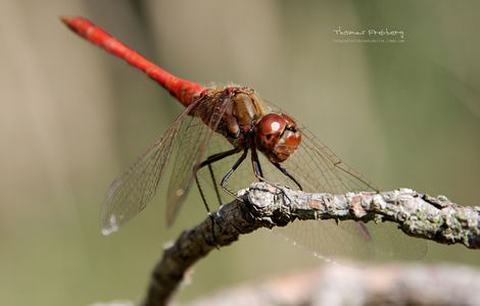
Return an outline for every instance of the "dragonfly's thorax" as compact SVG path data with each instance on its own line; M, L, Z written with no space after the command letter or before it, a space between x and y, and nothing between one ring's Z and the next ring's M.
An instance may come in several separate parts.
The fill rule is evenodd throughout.
M285 161L298 147L301 141L301 135L294 120L286 114L272 112L254 91L255 90L246 87L228 86L229 87L212 89L206 93L211 101L215 101L214 104L225 107L222 117L215 131L225 136L232 145L237 148L255 148L262 152L270 161L277 163ZM205 119L207 114L197 114L208 124Z
M242 147L249 146L251 142L250 139L256 124L267 112L264 104L261 99L257 96L253 89L245 87L230 86L222 89L214 89L208 94L215 98L212 100L217 100L219 105L226 103L222 118L216 130L219 133L225 136L234 147Z
M232 96L232 102L226 110L224 118L226 119L227 127L232 135L240 136L240 134L248 134L253 128L258 120L265 115L265 111L264 106L259 97L255 93L246 91L241 91Z

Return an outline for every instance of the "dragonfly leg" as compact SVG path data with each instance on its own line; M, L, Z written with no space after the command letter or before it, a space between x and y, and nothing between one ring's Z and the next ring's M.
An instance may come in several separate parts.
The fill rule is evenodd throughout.
M226 192L238 200L242 200L241 199L237 197L235 193L228 189L226 185L229 179L245 159L248 153L248 148L245 148L244 151L240 157L229 170L222 179L220 185L225 192Z
M237 153L241 151L243 149L239 148L234 148L232 149L227 151L214 154L210 156L204 161L198 164L196 168L196 172L197 171L204 167L214 163L222 159Z
M216 195L220 205L222 205L221 199L216 180L214 174L213 169L211 165L216 162L222 159L237 153L242 150L239 148L235 148L230 150L223 152L211 155L207 159L196 166L194 171L195 175L196 182L203 202L208 212L210 211L202 188L198 179L197 172L204 167L208 166L209 171L214 187Z
M212 180L219 205L220 206L222 205L222 201L221 198L217 184L217 181L215 177L212 165L212 163L210 163L209 165L208 163L208 168L211 180Z
M198 178L197 172L195 171L194 173L195 181L201 197L203 203L208 214L210 215L211 212L209 206L202 188Z
M283 174L292 180L298 187L300 191L303 191L303 189L300 183L289 173L287 169L283 167L278 163L272 163L276 168L280 170Z
M257 178L258 179L263 182L267 182L263 175L263 173L258 156L257 152L255 148L252 148L252 155L251 157L252 161L252 165L254 173Z
M213 182L216 194L220 205L222 204L217 184L212 167L211 165L217 161L237 153L242 149L234 148L234 149L209 156L207 159L195 167L194 173L196 184L205 207L208 213L212 226L212 237L217 248L219 247L216 242L215 229L215 222L210 210L209 206L202 188L198 178L198 172L202 167L208 166L211 178Z
M256 152L255 148L252 148L252 164L255 176L262 182L268 183L268 184L273 186L277 186L279 185L269 182L263 175L263 174L257 152ZM283 173L288 177L291 179L302 189L301 185L288 173L288 171L279 165L281 167L279 168L277 167ZM282 188L278 188L285 198L286 197L291 203L292 201L284 191ZM272 163L276 166L275 163Z
M212 234L212 238L214 242L218 249L218 244L216 243L215 228L214 230L215 224L215 223L213 215L212 215L209 207L207 202L202 188L199 182L197 173L195 170L194 174L195 180L200 194L206 210L207 210L209 218L211 222Z
M245 159L248 153L248 149L246 148L245 147L244 151L240 157L229 170L226 174L222 179L220 185L224 190L228 190L226 188L226 184L228 180L232 175Z

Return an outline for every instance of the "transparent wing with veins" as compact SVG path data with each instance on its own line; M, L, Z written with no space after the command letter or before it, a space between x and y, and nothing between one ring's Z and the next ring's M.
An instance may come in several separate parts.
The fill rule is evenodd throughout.
M171 156L175 158L174 165L167 194L167 224L172 224L181 205L184 201L193 181L194 166L205 158L205 152L210 138L218 126L225 110L231 101L229 97L219 96L212 99L201 99L192 103L175 121L168 129L160 140L151 147L121 176L114 181L110 187L101 214L102 233L107 235L115 231L122 225L142 211L154 196L158 188L161 179L165 171L168 161Z
M311 221L305 222L296 222L281 230L285 235L315 251L319 254L328 256L333 255L358 254L359 257L380 259L403 258L415 259L422 258L428 250L425 240L410 238L391 226L384 224L364 224L351 221L341 222L337 225L333 220L322 222ZM302 142L298 149L282 164L300 183L306 192L323 192L337 194L343 194L349 192L372 191L379 191L366 178L349 166L333 153L327 146L323 144L305 127L299 126L302 136ZM277 171L269 170L271 177L294 189L298 189L294 183L281 177ZM338 235L338 228L343 229L343 234Z
M175 138L180 127L187 118L188 112L187 108L183 113L179 115L175 121L168 129L160 140L153 145L126 171L119 177L113 181L108 191L106 199L102 208L101 217L102 234L107 235L117 230L120 226L128 221L143 210L156 193L160 180L165 170L167 162L170 156Z
M342 193L360 191L374 191L378 190L361 175L338 158L329 148L318 141L312 133L305 128L300 127L302 135L302 143L293 155L282 164L296 179L298 176L304 191L311 192ZM293 186L291 182L287 186Z
M171 225L174 221L178 212L186 197L194 179L194 167L205 159L207 149L211 137L217 129L226 109L231 102L230 97L226 96L211 99L198 104L191 112L192 116L191 120L181 126L176 144L174 170L169 183L167 198L166 215L167 224ZM200 119L204 118L205 122Z
M176 166L183 170L194 161L188 161L190 157L196 160L201 158L202 152L201 146L205 145L212 131L193 115L201 109L209 106L201 99L194 102L182 112L167 130L161 139L153 145L126 171L111 184L102 209L101 218L102 232L105 236L117 230L122 225L141 212L155 195L164 172L175 147L181 148L176 155ZM191 179L192 173L187 171L176 171L174 177L177 182L187 182ZM194 135L188 135L188 133L199 132ZM198 154L190 156L192 152ZM181 186L187 191L187 187ZM187 149L187 142L190 149Z

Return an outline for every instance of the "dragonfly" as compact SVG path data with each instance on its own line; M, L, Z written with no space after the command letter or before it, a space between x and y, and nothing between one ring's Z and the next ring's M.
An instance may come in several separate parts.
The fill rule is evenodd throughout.
M211 211L198 173L208 173L207 179L213 187L217 200L222 203L222 191L231 196L241 185L246 186L254 180L258 180L311 192L341 193L357 191L377 191L374 187L361 175L337 157L327 146L322 143L305 127L300 125L292 116L265 100L252 88L235 85L206 87L194 82L176 77L147 59L84 17L61 17L62 21L75 33L143 72L166 90L185 107L183 111L168 128L160 139L156 142L127 170L111 184L101 213L102 233L108 235L141 212L156 194L169 162L173 160L173 170L169 181L166 204L166 221L169 226L173 223L192 185L196 184L207 211ZM365 226L349 226L346 231L363 232L359 236L369 239L369 233Z

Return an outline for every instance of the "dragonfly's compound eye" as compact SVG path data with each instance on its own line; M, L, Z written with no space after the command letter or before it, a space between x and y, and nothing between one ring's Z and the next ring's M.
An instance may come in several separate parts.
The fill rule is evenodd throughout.
M271 113L262 117L256 125L256 146L261 151L273 162L281 162L287 159L298 147L301 141L301 135L297 128L296 123L289 116L282 114Z

